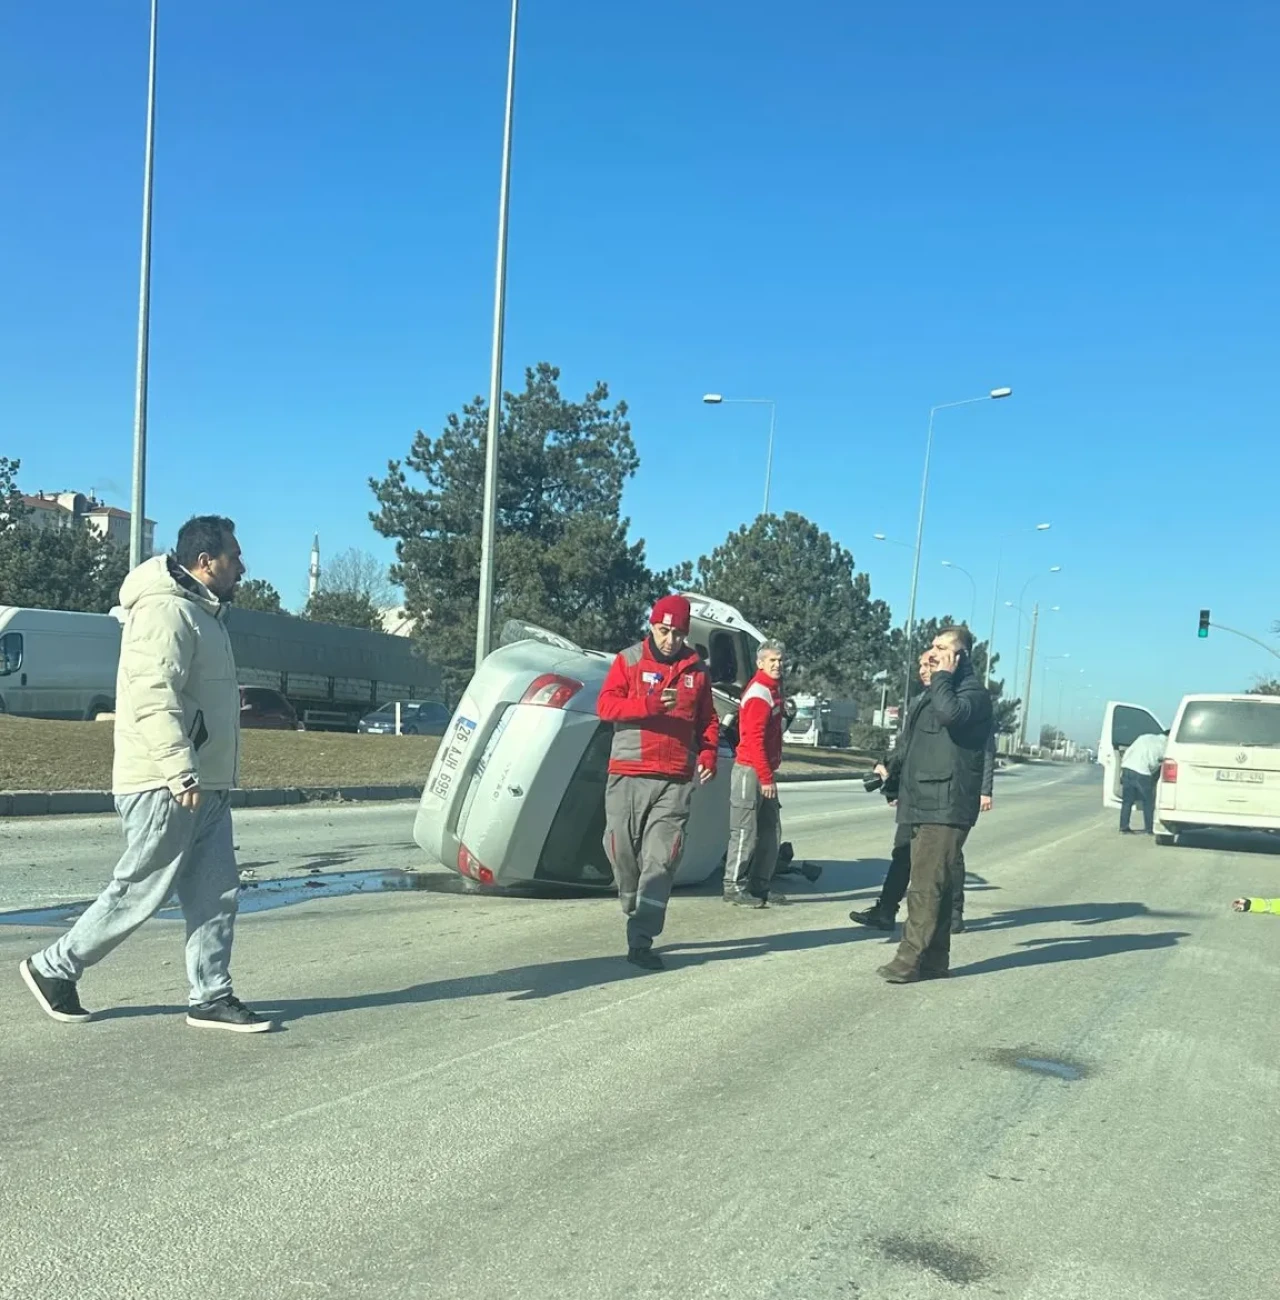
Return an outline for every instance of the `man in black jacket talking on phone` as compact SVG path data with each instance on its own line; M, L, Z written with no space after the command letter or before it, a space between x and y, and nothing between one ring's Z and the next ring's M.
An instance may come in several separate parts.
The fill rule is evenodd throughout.
M904 935L894 960L877 971L889 983L909 983L948 976L949 971L954 875L967 835L980 814L986 753L992 728L991 696L971 668L973 637L967 626L942 629L926 653L930 676L928 690L912 704L888 777L897 784L897 823L911 830L911 864Z

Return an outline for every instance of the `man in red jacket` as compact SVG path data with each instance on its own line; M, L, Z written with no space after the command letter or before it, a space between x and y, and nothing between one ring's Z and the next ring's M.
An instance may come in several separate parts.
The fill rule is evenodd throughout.
M604 843L627 919L628 961L646 970L663 970L663 961L651 948L664 927L666 909L684 843L695 777L703 784L715 775L719 731L707 667L687 642L691 612L688 600L673 594L658 601L653 608L649 636L617 655L598 696L598 717L615 725L605 798L606 828Z
M730 788L730 834L724 881L724 901L753 908L766 907L780 843L780 810L775 776L782 760L783 711L782 672L784 647L777 641L766 641L760 646L757 657L758 671L742 694L739 716L739 740Z

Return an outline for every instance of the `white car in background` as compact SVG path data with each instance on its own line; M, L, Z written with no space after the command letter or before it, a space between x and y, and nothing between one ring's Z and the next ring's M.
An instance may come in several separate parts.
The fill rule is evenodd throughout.
M615 654L583 649L563 638L524 624L510 623L503 629L502 645L485 659L459 702L431 767L415 822L414 839L431 858L485 886L538 884L612 887L612 873L603 849L605 787L613 727L598 720L595 703ZM716 709L723 730L715 780L696 788L677 884L701 883L720 868L728 838L728 797L732 750L725 733L733 734L741 692L756 670L756 652L764 636L730 606L690 594L693 615L689 639L709 665Z
M1174 718L1157 787L1155 836L1157 844L1172 845L1180 832L1203 829L1235 829L1280 832L1280 696L1201 694L1184 696ZM1121 762L1125 749L1140 735L1165 730L1152 711L1132 704L1108 703L1098 755L1104 769L1104 807L1121 806Z

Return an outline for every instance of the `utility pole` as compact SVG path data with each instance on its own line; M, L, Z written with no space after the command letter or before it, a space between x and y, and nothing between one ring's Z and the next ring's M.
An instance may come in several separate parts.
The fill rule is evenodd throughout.
M148 407L152 200L155 127L158 0L152 0L150 18L149 63L144 169L139 301L136 366L135 407L129 553L131 568L135 568L149 557L144 553L146 500L147 413Z
M1019 738L1019 750L1025 748L1027 727L1032 696L1032 689L1038 622L1038 602L1033 606L1026 683L1024 697L1022 704Z

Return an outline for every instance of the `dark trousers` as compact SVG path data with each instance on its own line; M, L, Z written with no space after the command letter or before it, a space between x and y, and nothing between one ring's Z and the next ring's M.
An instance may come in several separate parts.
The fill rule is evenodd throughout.
M900 971L942 973L949 969L951 930L955 874L969 827L935 824L920 824L912 826L910 879L906 896L908 911L902 940L891 966Z
M912 825L897 825L891 853L890 865L876 906L879 911L891 917L895 915L908 891L911 870L912 852ZM953 890L952 915L958 917L963 915L964 899L965 860L962 849L957 858L952 886Z
M1122 769L1122 803L1120 817L1120 826L1122 830L1129 830L1132 810L1135 803L1141 803L1146 833L1151 833L1153 829L1155 800L1155 779L1153 775L1141 773L1127 769Z

